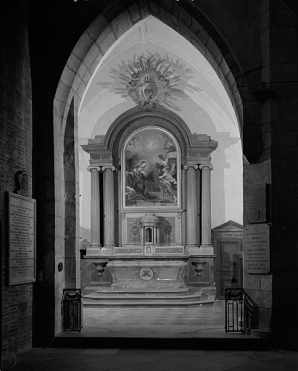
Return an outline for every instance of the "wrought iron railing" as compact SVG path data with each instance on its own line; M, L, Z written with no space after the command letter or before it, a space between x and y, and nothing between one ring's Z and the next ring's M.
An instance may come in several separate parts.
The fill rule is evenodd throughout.
M81 289L63 289L63 303L64 325L64 332L81 332L81 319L82 315L81 298Z
M225 291L225 332L232 332L245 333L245 296L243 288L226 288Z

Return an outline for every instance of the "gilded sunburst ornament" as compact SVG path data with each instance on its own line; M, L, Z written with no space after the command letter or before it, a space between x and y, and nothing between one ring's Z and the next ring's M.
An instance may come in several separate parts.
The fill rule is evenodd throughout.
M168 58L163 58L156 54L154 55L134 57L133 61L124 62L119 66L119 70L112 68L110 71L110 77L114 82L103 82L98 84L103 87L107 88L114 93L119 94L123 97L130 97L140 108L151 109L160 104L164 104L176 110L181 109L171 101L177 100L177 97L184 98L188 97L182 89L188 87L188 76L192 71L189 69L184 69L184 65L180 64L178 60L176 63L171 63ZM184 74L184 80L181 81L180 75L176 74L173 65L178 67L180 73Z

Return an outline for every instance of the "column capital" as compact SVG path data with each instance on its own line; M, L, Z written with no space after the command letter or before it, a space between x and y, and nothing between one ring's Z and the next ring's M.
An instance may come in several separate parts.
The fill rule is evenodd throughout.
M113 170L111 171L116 171L116 168L113 166L104 166L101 168L102 172L103 172L108 169Z
M213 168L212 164L200 164L199 167L201 171L202 169L207 167L211 170L213 170Z
M185 164L183 168L186 170L189 168L193 167L194 169L198 169L199 166L195 164L186 164L186 166Z
M94 167L90 166L86 169L91 172L91 171L95 170L99 172L100 170L101 172L101 168L99 167Z

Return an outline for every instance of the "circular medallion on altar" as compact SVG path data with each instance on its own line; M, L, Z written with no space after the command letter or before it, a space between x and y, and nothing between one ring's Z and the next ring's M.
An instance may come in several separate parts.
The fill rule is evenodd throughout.
M153 278L154 274L152 269L148 267L142 267L139 272L140 276L142 279L148 281L146 280L151 280Z

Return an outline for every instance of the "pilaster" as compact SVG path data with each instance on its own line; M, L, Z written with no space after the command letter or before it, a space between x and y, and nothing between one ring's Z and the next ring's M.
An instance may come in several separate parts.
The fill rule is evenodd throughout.
M99 177L100 167L88 167L88 171L90 171L91 175L91 240L90 247L86 250L86 255L93 255L99 253L101 247L100 240L100 184Z
M90 154L90 167L87 169L91 171L91 246L86 250L86 256L109 255L112 253L112 248L115 244L115 231L114 208L114 183L113 172L115 169L112 164L113 160L111 151L107 149L104 143L104 136L98 135L92 139L88 139L88 144L82 146L83 150ZM100 211L102 206L104 209L104 231L101 231L100 226ZM103 189L100 189L99 172L104 172L104 178ZM104 232L104 246L102 247L100 243L102 232ZM100 205L100 196L103 192L104 205Z
M196 170L198 169L198 165L190 164L192 165L185 165L184 168L186 171L186 189L187 193L186 198L186 203L187 207L186 214L186 250L188 254L196 254L200 251L198 250L197 225L197 204L196 185L197 187L196 180Z
M202 224L201 222L202 228L202 242L200 247L201 253L205 253L212 254L213 252L213 246L211 240L211 171L213 168L211 164L205 164L198 166L201 170L202 174L202 198L201 202L202 206Z
M191 180L195 189L195 196L192 201L196 204L196 213L191 212L193 220L191 226L194 236L191 238L196 238L197 244L201 246L196 248L186 245L187 252L191 255L213 255L214 251L211 241L211 191L210 170L212 169L211 160L211 153L217 148L218 144L217 142L211 139L211 137L205 134L200 134L194 133L189 147L187 153L187 163L185 167L194 166L194 169L200 169L195 180ZM187 195L190 193L190 185L186 185ZM195 208L187 203L187 208ZM187 226L187 233L191 233L189 232ZM187 213L187 220L189 219ZM201 185L202 191L200 188Z
M115 230L114 195L114 178L113 171L116 171L116 168L113 166L106 166L101 168L104 173L104 248L111 248L115 246Z

